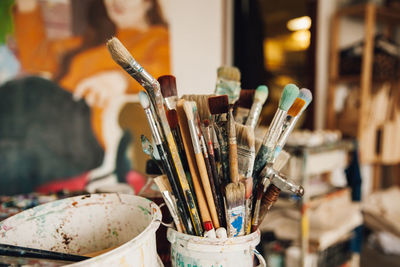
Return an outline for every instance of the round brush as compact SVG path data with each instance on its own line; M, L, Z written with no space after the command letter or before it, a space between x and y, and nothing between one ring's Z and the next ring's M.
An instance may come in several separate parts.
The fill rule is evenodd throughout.
M288 117L285 123L283 132L280 136L274 151L274 158L272 161L277 158L279 154L284 146L290 134L293 130L297 122L301 115L307 107L312 101L312 94L310 90L303 88L300 92L293 104L288 111Z
M254 183L256 185L259 174L267 162L267 159L273 155L275 146L278 139L280 135L284 121L286 118L287 112L299 93L299 89L296 85L292 84L287 84L282 93L278 108L270 125L268 131L263 140L263 142L257 154L255 161L253 173Z
M264 85L259 85L261 86L258 86L255 92L254 97L253 104L252 104L250 112L246 121L246 125L247 125L254 129L255 128L262 110L262 108L264 104L268 97L268 87Z

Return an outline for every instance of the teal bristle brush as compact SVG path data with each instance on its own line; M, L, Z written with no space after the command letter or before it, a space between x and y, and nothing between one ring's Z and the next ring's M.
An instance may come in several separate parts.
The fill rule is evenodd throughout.
M264 104L268 97L268 87L264 85L259 85L255 91L253 103L247 119L245 125L255 129L256 126Z
M282 93L278 108L270 125L268 131L263 140L263 142L258 152L255 160L253 174L254 182L254 186L256 186L258 176L261 171L266 164L267 163L267 159L273 155L275 147L282 130L283 124L287 116L287 112L295 100L299 93L299 89L296 85L292 84L287 84Z
M280 135L279 139L275 148L273 161L275 160L281 151L285 144L290 134L293 130L297 122L301 116L304 111L312 101L312 92L308 89L304 88L300 90L300 91L298 96L293 104L290 108L288 112L288 116L284 125L282 134Z

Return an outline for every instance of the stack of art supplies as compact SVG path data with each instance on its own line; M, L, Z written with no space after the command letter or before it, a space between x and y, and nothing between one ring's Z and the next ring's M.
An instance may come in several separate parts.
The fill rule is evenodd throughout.
M156 81L132 56L118 39L112 38L106 44L113 59L146 90L139 93L140 102L145 112L152 134L153 145L146 137L142 136L144 150L158 163L164 174L155 180L173 217L177 231L191 235L204 236L211 238L238 237L256 231L268 211L277 199L281 190L301 196L304 192L302 187L295 184L279 171L289 159L289 154L282 150L288 137L302 113L313 99L309 89L299 89L295 84L288 84L283 90L278 108L260 147L257 152L254 133L262 108L268 97L268 87L262 84L255 90L240 90L240 71L234 67L219 67L215 93L208 95L185 95L178 99L175 77L169 75L160 77Z

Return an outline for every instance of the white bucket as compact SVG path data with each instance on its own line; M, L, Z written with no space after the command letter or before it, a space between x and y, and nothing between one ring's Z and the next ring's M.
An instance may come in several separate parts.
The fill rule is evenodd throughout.
M112 250L87 260L75 263L69 266L163 266L157 254L155 233L160 224L162 216L159 207L154 203L142 197L120 194L93 194L91 195L74 197L52 202L27 210L7 219L0 223L0 237L1 243L82 255L106 249L115 246L120 246Z
M167 232L167 237L171 245L171 256L172 266L186 267L191 266L206 267L210 266L217 267L239 266L244 267L254 267L254 256L257 256L260 262L260 266L266 266L265 260L263 258L255 249L256 245L260 242L260 232L258 231L245 236L222 239L212 239L184 234L178 232L170 228Z

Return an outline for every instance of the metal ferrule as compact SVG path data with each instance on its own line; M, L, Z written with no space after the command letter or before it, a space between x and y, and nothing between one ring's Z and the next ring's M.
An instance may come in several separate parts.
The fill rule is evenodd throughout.
M176 104L178 97L176 96L172 96L164 98L165 104L165 105L169 111L170 110L176 109Z
M281 190L284 191L291 193L293 193L301 197L302 196L304 195L304 188L300 185L295 184L294 182L286 178L287 177L280 173L275 173L270 180L272 184L273 184Z
M283 124L284 121L288 113L284 110L278 109L274 116L274 117L270 125L268 132L265 137L263 141L263 144L268 147L274 147L276 142L278 139L280 135Z
M197 137L197 132L195 124L193 120L188 120L189 129L191 134L192 144L193 142L194 153L197 154L202 153L200 145L198 135Z
M251 107L251 109L248 116L246 123L247 126L251 126L253 129L255 128L262 110L262 103L258 102L255 102Z
M153 87L154 81L156 81L154 77L147 72L133 57L131 61L130 60L129 66L124 68L127 72L129 74L136 80L144 87L146 88Z
M271 177L277 173L272 167L272 164L267 164L263 169L260 174L259 176L260 176L262 180L267 179L271 179Z
M155 144L159 145L162 144L162 141L160 133L159 133L157 125L153 114L150 108L147 108L144 110L149 124L152 135L154 139Z

